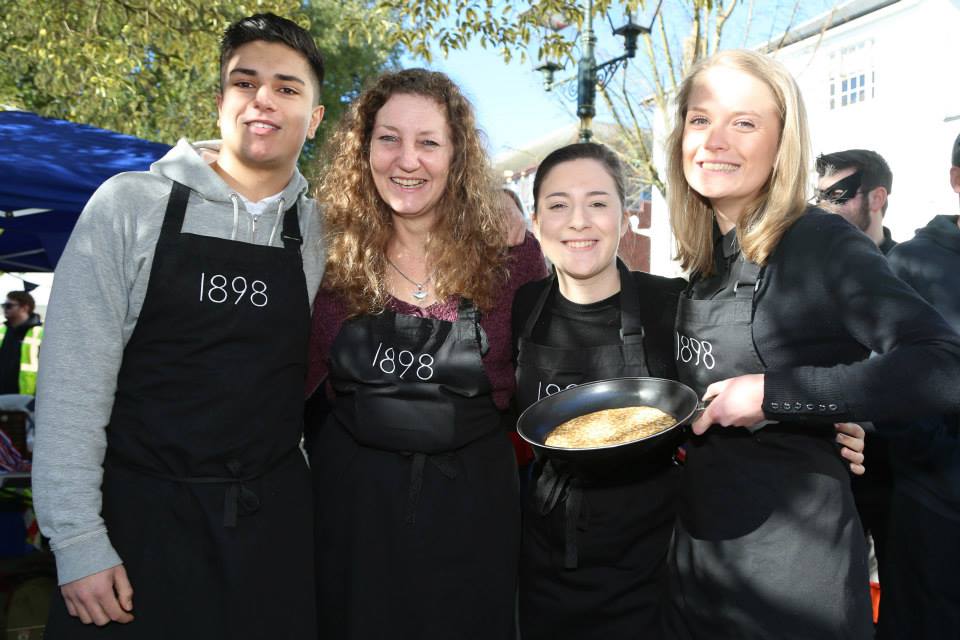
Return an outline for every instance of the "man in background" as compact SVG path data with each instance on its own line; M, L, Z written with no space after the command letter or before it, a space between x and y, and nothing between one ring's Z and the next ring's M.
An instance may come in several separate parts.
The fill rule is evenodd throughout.
M818 176L818 202L830 203L832 209L869 237L885 255L896 245L883 221L892 189L892 173L885 159L873 150L851 149L820 155L815 163ZM852 488L864 533L871 540L881 586L883 582L882 570L884 559L893 479L886 439L874 431L872 425L866 425L867 433L865 445L869 448L866 474L852 478Z
M947 415L922 419L891 435L890 450L894 473L894 489L891 507L887 560L883 567L883 589L878 637L884 640L930 640L960 637L960 511L960 415ZM893 270L939 311L956 330L960 330L960 215L938 215L918 231L914 238L897 246L888 256ZM960 138L959 134L953 143L949 179L953 191L960 195ZM944 389L943 393L956 394L958 389Z
M6 301L2 304L5 321L0 327L0 336L3 340L0 344L0 395L13 394L34 395L36 388L39 349L43 336L43 329L40 317L35 311L35 300L27 291L12 291L7 294Z
M892 191L892 173L885 159L873 150L852 149L823 155L817 158L816 167L819 178L818 187L820 198L834 204L838 213L871 238L885 255L896 245L888 228L883 226L883 219L887 209L888 198Z

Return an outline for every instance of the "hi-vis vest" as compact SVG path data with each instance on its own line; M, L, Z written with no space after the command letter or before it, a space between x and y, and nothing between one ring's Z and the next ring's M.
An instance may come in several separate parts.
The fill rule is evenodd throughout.
M43 327L39 325L29 328L21 344L21 352L19 376L19 393L29 395L35 395L39 360L39 349L43 336ZM8 327L4 324L0 324L0 343L5 336Z

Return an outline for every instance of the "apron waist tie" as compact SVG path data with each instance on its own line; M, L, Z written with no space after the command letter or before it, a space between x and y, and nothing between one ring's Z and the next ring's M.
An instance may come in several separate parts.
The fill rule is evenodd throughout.
M410 477L405 515L405 524L416 524L416 514L423 482L423 475L426 461L430 461L447 479L455 479L458 474L454 460L455 454L451 453L433 454L418 453L405 453L401 455L412 456L410 471Z
M552 512L560 502L564 502L563 520L564 538L564 569L574 569L578 567L578 548L577 544L578 530L586 528L586 520L583 508L583 491L578 478L568 470L560 470L548 460L544 465L534 488L534 505L541 516L545 516Z
M242 464L236 459L228 461L225 466L232 475L223 477L211 476L180 476L155 471L136 464L111 451L109 463L142 475L173 482L185 484L227 484L224 499L223 527L228 528L236 528L239 515L251 515L257 512L261 506L260 497L245 484L261 477L279 467L294 454L299 454L299 449L293 449L270 463L267 467L254 474L240 475Z
M572 483L567 487L564 514L565 543L564 562L564 569L576 569L578 565L578 549L577 544L578 530L582 513L582 501L583 495L582 488Z

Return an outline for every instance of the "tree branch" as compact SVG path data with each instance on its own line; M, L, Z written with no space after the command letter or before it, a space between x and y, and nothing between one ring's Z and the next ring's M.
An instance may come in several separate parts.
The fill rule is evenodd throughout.
M708 53L712 54L718 51L724 26L738 3L738 0L731 0L729 6L724 10L721 4L720 7L720 11L717 15L715 21L715 35L712 49Z
M799 9L799 0L797 0L794 4L789 21L777 45L776 50L778 50L783 47L786 40L790 32L791 31Z
M689 67L701 57L701 42L702 36L701 32L702 26L702 10L698 5L694 10L692 24L692 33L693 41L690 54L690 58L682 71L685 74Z
M645 128L640 125L631 101L624 87L624 92L621 97L621 102L627 109L633 123L632 129L626 124L611 98L606 88L601 88L600 92L618 127L623 133L632 132L632 135L625 135L620 139L627 147L633 158L638 158L644 173L641 177L663 193L664 187L654 163Z
M678 88L678 79L670 45L669 39L667 35L663 17L661 14L658 18L659 26L659 31L663 45L665 59L668 67L672 92L676 92Z
M748 7L748 12L747 14L743 40L740 47L746 47L747 40L751 28L753 15L754 5L755 0L750 0Z
M644 39L648 56L653 70L652 77L656 99L658 107L666 111L665 89L661 80L659 70L657 69L656 56L653 46L652 41L648 34L645 34ZM671 65L671 79L674 83L674 89L676 88L675 83L672 73L672 63Z
M99 36L100 35L99 28L99 21L102 8L103 4L102 0L97 2L97 3L91 19L91 22L87 34L94 33Z

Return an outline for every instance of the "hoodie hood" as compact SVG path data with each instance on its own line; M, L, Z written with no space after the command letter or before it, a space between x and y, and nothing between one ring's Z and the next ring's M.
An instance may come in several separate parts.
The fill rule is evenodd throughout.
M958 227L958 216L937 215L924 227L917 230L917 237L926 239L937 244L946 249L956 253L960 254L960 227Z
M150 172L184 184L207 200L232 204L233 200L232 196L238 196L209 165L216 159L220 146L220 141L206 141L191 143L185 139L180 139L168 153L151 165ZM308 186L306 180L295 167L293 176L282 192L282 197L287 207L291 206L299 197L307 192Z
M43 324L40 316L37 312L32 312L26 320L21 324L14 328L19 329L26 333L31 327L40 326ZM6 320L2 323L9 328L11 326L9 320Z

